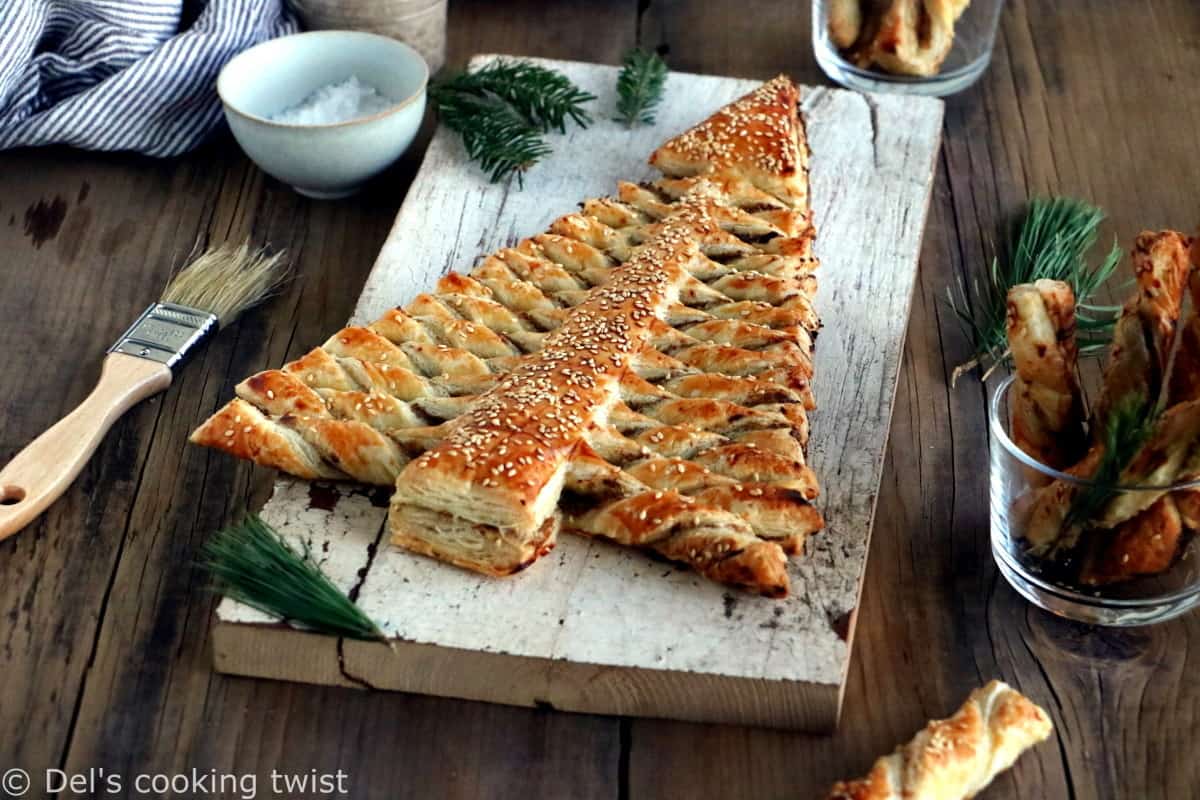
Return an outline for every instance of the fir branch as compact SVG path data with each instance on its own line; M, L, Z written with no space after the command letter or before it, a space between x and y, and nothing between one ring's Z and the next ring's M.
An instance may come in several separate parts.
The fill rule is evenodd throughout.
M1083 526L1093 519L1114 495L1122 473L1150 436L1158 420L1160 409L1142 394L1135 392L1123 397L1115 403L1104 421L1100 439L1103 447L1100 463L1092 475L1088 486L1075 494L1064 522L1064 529Z
M307 545L300 553L256 515L250 515L241 524L219 531L202 547L202 565L211 573L216 590L238 601L283 620L295 621L318 632L355 639L387 641L385 634L370 618L330 581L315 562Z
M551 151L543 136L552 130L565 132L568 119L585 128L592 120L582 105L596 98L579 88L561 73L531 63L497 60L473 72L454 75L431 86L428 94L443 123L460 134L470 158L478 161L494 183L515 172L520 183L521 173Z
M656 52L635 48L626 53L617 81L617 110L621 119L629 128L637 124L654 124L654 110L661 101L667 76L667 65Z
M510 105L494 98L460 95L439 108L442 122L459 133L469 158L477 161L493 183L499 181L511 173L516 173L520 184L522 172L552 151L539 132L534 128Z
M1116 243L1097 266L1089 265L1087 258L1095 243L1105 214L1098 208L1072 197L1033 198L1019 223L1007 259L994 258L984 286L973 283L970 290L960 282L958 297L947 287L949 303L972 342L973 357L955 370L955 377L977 366L988 365L989 371L1008 362L1006 319L1008 289L1017 285L1043 279L1065 281L1075 294L1080 353L1094 353L1106 345L1120 310L1119 306L1097 304L1093 301L1097 291L1112 275L1121 258L1121 252Z
M508 102L533 125L543 132L554 130L565 132L567 118L584 127L592 121L590 115L581 107L585 103L594 100L595 96L580 89L563 74L547 68L526 62L497 60L472 73L464 73L450 80L449 84L454 91L494 95Z

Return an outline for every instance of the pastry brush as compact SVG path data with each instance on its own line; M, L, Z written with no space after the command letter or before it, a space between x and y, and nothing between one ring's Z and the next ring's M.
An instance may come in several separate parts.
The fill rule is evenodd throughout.
M244 245L220 247L202 254L170 280L161 300L149 306L107 352L97 386L79 406L18 453L0 472L0 541L29 524L59 497L76 478L116 420L139 402L166 389L188 355L248 308L265 299L280 282L287 269L281 254L269 255Z

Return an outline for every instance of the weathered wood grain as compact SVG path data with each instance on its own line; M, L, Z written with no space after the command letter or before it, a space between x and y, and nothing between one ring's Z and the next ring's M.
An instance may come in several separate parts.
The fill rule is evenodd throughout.
M145 769L347 769L355 798L683 798L817 798L834 778L861 772L930 716L945 713L986 676L1005 677L1051 709L1060 732L987 791L984 798L1192 799L1200 770L1188 747L1200 729L1197 666L1200 614L1149 630L1097 633L1032 611L999 581L987 555L982 392L967 383L950 392L945 376L966 354L961 334L938 298L957 275L979 276L997 226L1031 192L1070 191L1105 205L1124 244L1142 227L1193 227L1200 215L1194 129L1200 120L1200 11L1188 0L1132 5L1120 0L1015 0L1007 5L993 65L978 88L949 102L943 151L914 303L841 726L833 737L647 720L622 721L433 698L238 679L212 674L207 630L213 603L197 573L180 569L209 531L263 501L271 476L221 459L195 458L176 468L152 450L178 449L190 428L243 374L303 351L344 320L418 162L409 161L350 204L312 203L259 179L228 139L174 162L60 150L0 152L0 409L1 461L81 399L99 370L86 354L116 337L194 243L247 234L303 249L302 278L294 290L232 329L189 369L205 373L123 419L78 485L36 528L0 546L1 764ZM494 50L613 63L634 36L639 4L644 43L669 45L675 69L763 78L783 70L806 83L821 82L808 45L807 6L751 0L612 2L456 0L451 5L451 60ZM150 503L155 509L133 521L130 509ZM192 397L191 408L173 402L174 391Z
M284 480L265 510L285 534L313 541L341 582L366 574L355 586L358 602L397 642L394 654L379 645L344 645L343 670L369 686L574 710L826 730L836 722L867 547L941 119L940 102L859 95L838 90L809 89L801 103L812 149L812 192L823 275L818 303L826 320L816 358L820 400L809 455L826 488L821 504L829 527L790 568L796 592L784 602L741 595L638 553L593 540L564 537L551 562L506 582L478 576L379 543L385 510L363 515L361 501L313 512L307 489ZM353 322L363 325L426 290L450 269L468 270L482 254L543 229L583 197L610 194L618 177L636 181L653 177L645 159L657 144L756 86L756 82L671 73L655 125L628 128L611 120L617 70L574 62L547 62L596 96L594 125L553 138L555 152L524 177L524 186L489 184L448 130L437 134L356 306ZM261 614L228 602L219 609L218 669L291 679L330 675L301 651L298 663L227 629L240 621L261 632Z

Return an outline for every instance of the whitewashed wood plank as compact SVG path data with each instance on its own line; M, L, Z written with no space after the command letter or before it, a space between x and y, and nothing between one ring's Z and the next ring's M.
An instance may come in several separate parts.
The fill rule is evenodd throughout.
M516 703L552 702L559 708L821 728L833 724L848 663L853 617L862 578L941 124L940 101L805 88L802 103L812 149L812 194L822 268L818 306L826 323L817 346L815 383L821 407L813 417L811 460L823 484L828 530L811 540L805 557L792 560L793 596L780 602L732 591L639 553L564 535L553 555L511 580L487 579L381 545L358 592L361 606L407 646L385 659L357 645L346 652L356 675L379 686ZM612 193L617 179L640 180L654 176L644 160L657 144L755 86L758 82L672 73L656 125L628 130L613 120L615 68L568 62L546 62L598 96L593 127L550 137L556 151L525 176L525 186L491 184L464 158L457 138L442 129L435 137L356 308L353 321L366 322L430 288L448 269L468 270L480 255L539 231L585 197ZM341 502L325 521L333 548L346 551L338 566L342 578L368 567L367 540L378 532L385 512L356 505L343 514ZM301 491L285 479L266 509L302 535L323 536ZM235 654L224 661L229 670L271 675L270 666ZM250 619L242 609L222 604L222 625ZM485 679L498 662L513 676L498 688ZM273 674L307 680L306 671L280 664ZM344 533L349 525L367 532L357 539ZM420 672L437 663L437 677Z

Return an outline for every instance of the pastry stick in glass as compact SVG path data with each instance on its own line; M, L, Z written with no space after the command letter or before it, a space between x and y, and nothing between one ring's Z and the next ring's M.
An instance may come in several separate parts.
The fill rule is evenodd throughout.
M1025 452L1045 465L1062 470L1077 462L1086 448L1083 406L1076 374L1077 348L1075 333L1075 298L1070 286L1062 281L1040 280L1035 283L1015 286L1008 292L1007 333L1017 377L1011 397L1012 411L1012 439Z
M1158 402L1169 363L1189 268L1188 239L1174 231L1144 232L1138 236L1133 253L1133 261L1137 290L1126 304L1115 327L1109 362L1104 372L1104 386L1091 421L1092 447L1081 461L1066 471L1081 478L1090 478L1103 461L1103 435L1114 407L1133 398L1141 398L1149 408ZM1079 491L1079 486L1056 480L1043 489L1034 501L1025 533L1035 552L1074 547L1080 533L1079 524L1067 525L1070 510Z

